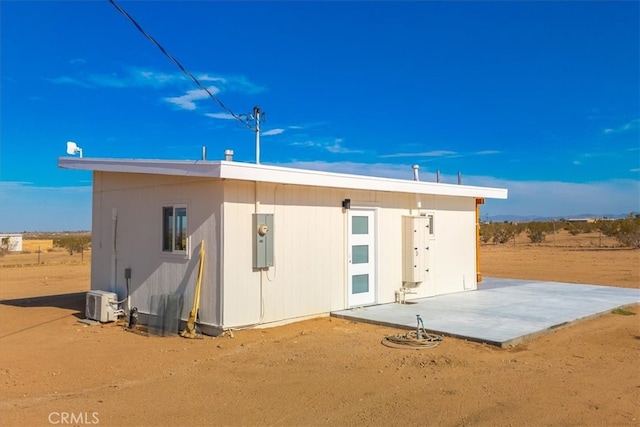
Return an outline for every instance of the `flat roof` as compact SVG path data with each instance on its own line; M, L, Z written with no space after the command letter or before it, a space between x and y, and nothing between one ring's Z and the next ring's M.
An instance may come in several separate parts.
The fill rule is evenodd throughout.
M187 161L165 160L59 157L58 167L68 169L123 173L132 173L200 177L310 186L362 190L480 198L506 199L508 194L507 189L396 179L361 175L345 174L231 161Z

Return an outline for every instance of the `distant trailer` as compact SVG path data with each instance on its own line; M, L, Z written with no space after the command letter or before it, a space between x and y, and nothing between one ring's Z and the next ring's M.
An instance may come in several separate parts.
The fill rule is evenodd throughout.
M576 223L592 223L596 222L596 219L592 218L570 218L565 220L567 221L565 222Z
M0 234L0 246L4 250L11 252L22 252L22 245L23 239L22 234Z

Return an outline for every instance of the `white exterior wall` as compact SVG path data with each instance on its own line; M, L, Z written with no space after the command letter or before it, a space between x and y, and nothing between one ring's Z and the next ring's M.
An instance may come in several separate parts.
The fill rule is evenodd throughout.
M204 324L218 325L220 321L219 275L220 219L222 202L222 188L219 180L201 178L121 173L94 172L91 289L110 290L113 279L113 232L112 209L117 207L116 260L116 291L120 300L126 296L125 268L132 268L131 289L131 307L137 307L141 313L149 313L151 295L176 293L184 295L183 320L187 318L193 303L194 290L198 269L200 241L204 239L206 252L200 307L200 319ZM162 248L162 207L183 204L187 206L188 230L190 255L186 256L163 253Z
M432 196L380 191L357 190L270 183L258 183L247 181L178 176L109 172L95 172L93 202L92 289L109 290L113 279L112 247L113 234L112 208L117 208L116 290L121 300L126 294L124 268L132 268L132 305L144 313L149 313L151 295L180 293L184 295L183 319L187 318L192 302L198 267L199 241L206 240L206 256L200 310L201 323L223 328L296 319L348 308L347 288L348 214L341 206L342 200L350 198L352 209L369 208L376 211L376 303L393 303L396 292L402 285L402 216L423 214L434 215L434 234L429 241L429 274L407 299L424 297L476 288L475 253L475 201L473 197ZM189 257L162 253L162 206L185 204L188 210L188 229L191 253ZM274 213L274 267L261 271L252 269L252 215L257 209L259 213ZM420 199L421 210L416 209Z
M419 215L416 196L412 194L259 183L257 192L255 182L225 180L224 185L223 299L224 303L223 327L235 327L262 322L267 323L326 313L348 308L347 289L348 213L341 208L342 199L350 198L352 208L370 208L376 210L376 304L395 302L395 293L402 285L402 215ZM475 198L465 197L422 196L422 212L434 215L435 234L430 241L430 271L426 282L421 283L407 299L424 297L476 288L475 263ZM260 213L274 213L274 267L261 271L252 269L252 215L256 210Z
M343 260L345 251L344 230L346 225L340 204L344 191L327 189L262 183L258 184L259 213L274 213L274 266L267 272L252 269L252 215L255 211L255 183L239 181L225 181L224 230L224 267L223 272L224 326L229 327L261 322L261 281L264 301L264 323L323 313L343 307L346 296L344 285L346 272Z
M22 252L22 244L23 238L22 234L0 234L0 242L1 242L8 238L7 244L6 248L8 252Z
M434 233L430 240L429 260L430 270L427 281L417 289L419 297L431 296L476 289L476 232L475 199L466 197L423 196L422 201L423 210L434 215Z

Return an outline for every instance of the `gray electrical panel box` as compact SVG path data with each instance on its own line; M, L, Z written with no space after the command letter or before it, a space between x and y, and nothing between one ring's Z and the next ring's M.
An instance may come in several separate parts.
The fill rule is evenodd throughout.
M274 214L267 214L257 213L253 215L252 225L253 237L253 268L266 268L274 265Z

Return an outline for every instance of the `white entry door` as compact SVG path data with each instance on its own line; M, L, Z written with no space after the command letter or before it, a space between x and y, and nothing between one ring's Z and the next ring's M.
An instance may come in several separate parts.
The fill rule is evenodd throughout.
M348 303L350 307L371 304L375 303L376 276L375 253L375 210L367 209L349 209L349 234L348 257Z

